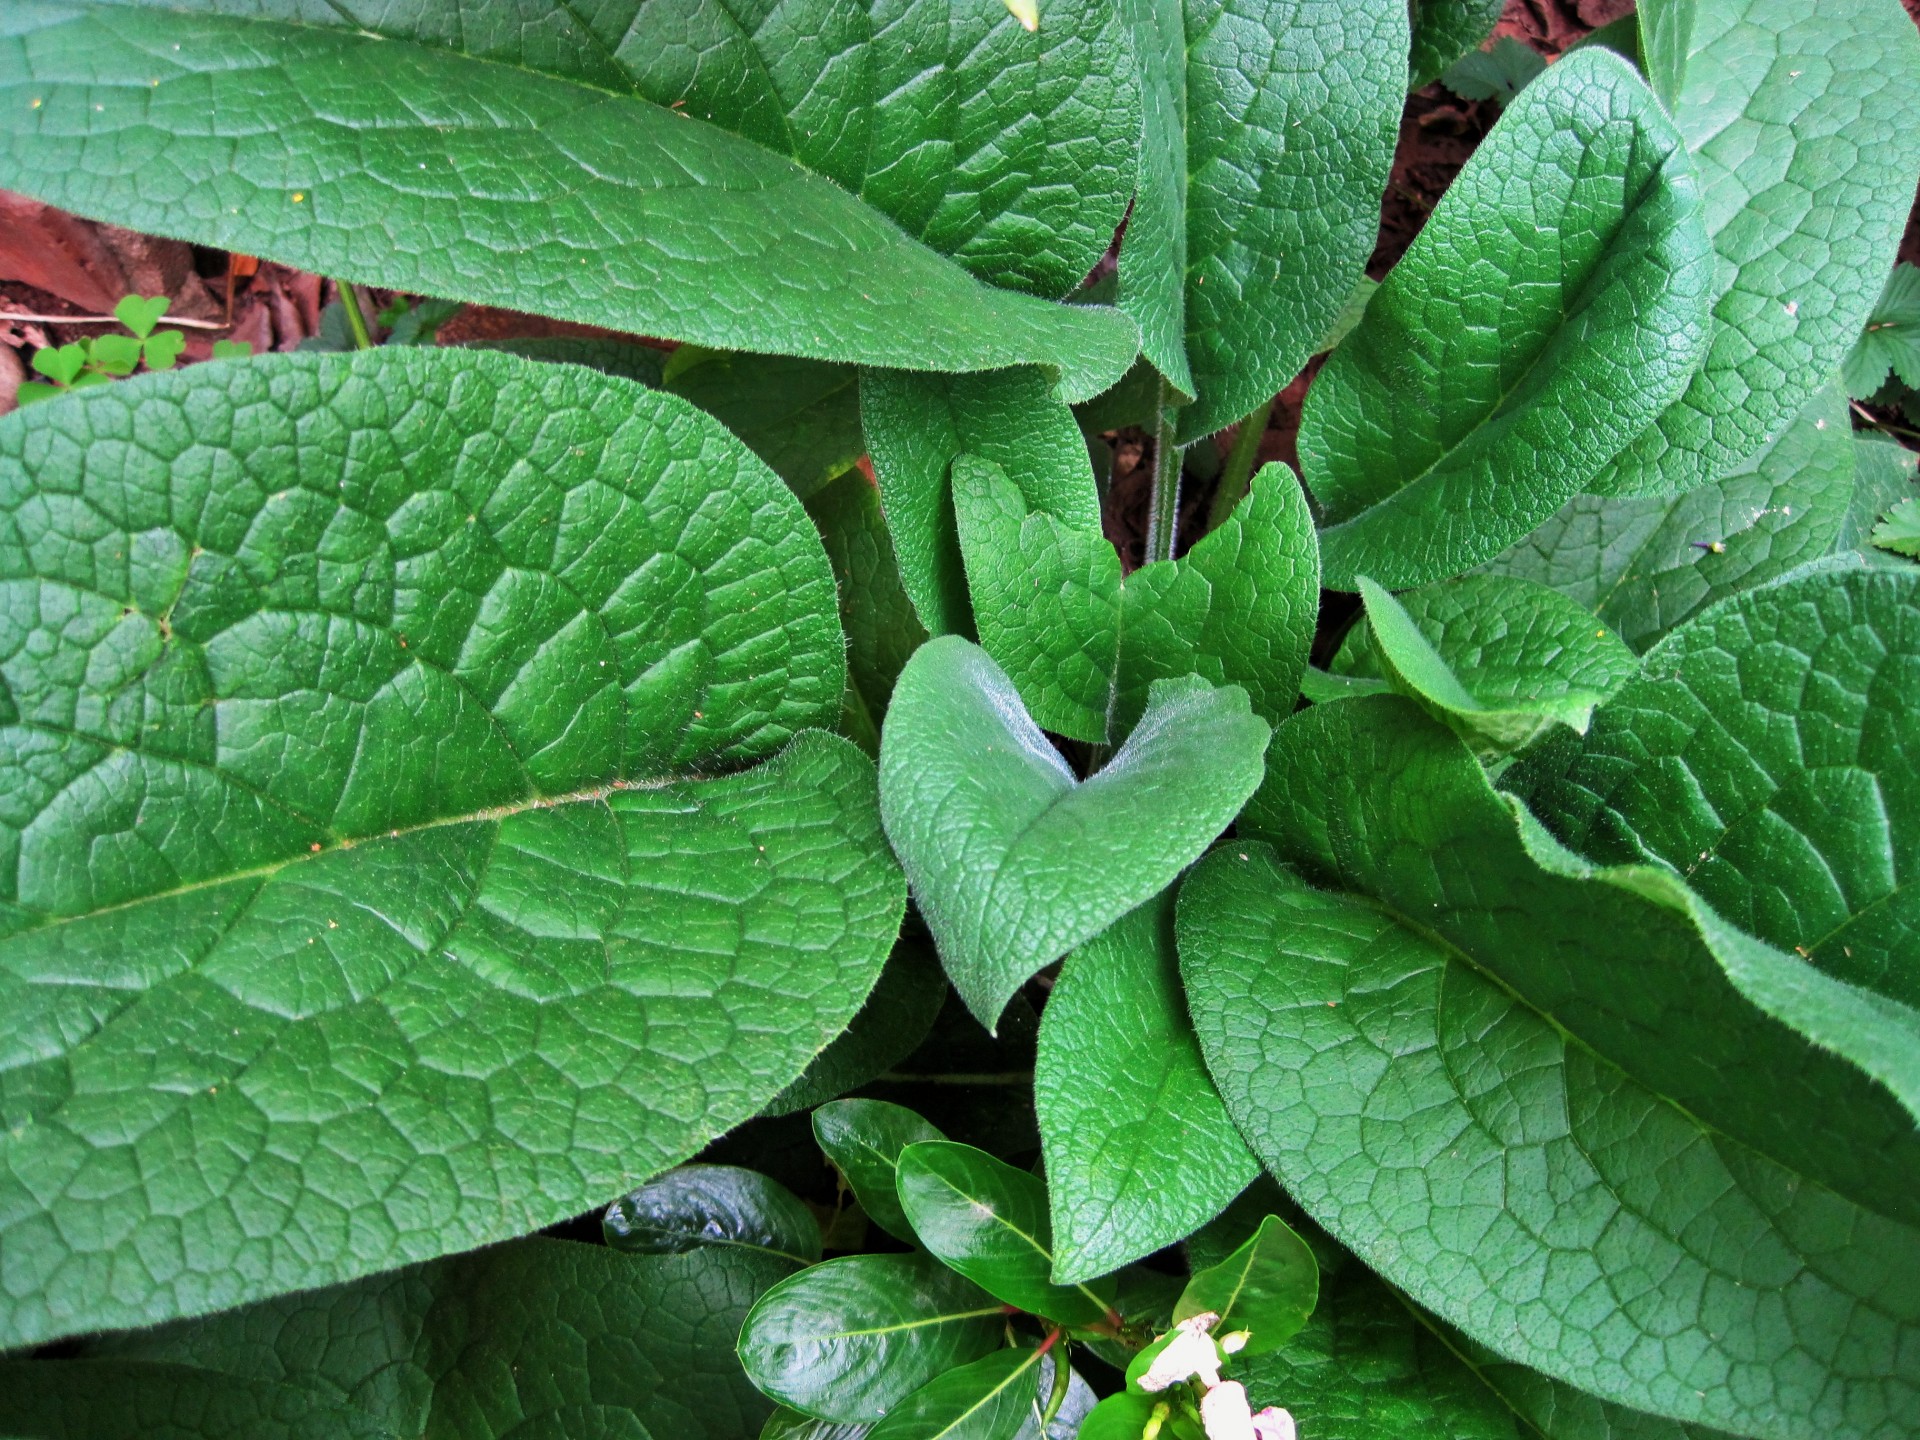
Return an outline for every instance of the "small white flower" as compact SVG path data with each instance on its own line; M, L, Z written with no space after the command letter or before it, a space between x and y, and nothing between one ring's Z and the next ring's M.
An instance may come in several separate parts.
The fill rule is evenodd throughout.
M1253 1434L1260 1440L1298 1440L1295 1423L1288 1410L1270 1406L1252 1416Z
M1217 1314L1207 1313L1180 1322L1171 1341L1155 1358L1138 1383L1147 1392L1158 1392L1197 1376L1206 1387L1220 1384L1221 1357L1219 1347L1207 1332L1219 1318Z
M1225 1381L1210 1388L1201 1400L1200 1410L1206 1436L1211 1440L1257 1440L1249 1403L1243 1386L1237 1381Z
M1245 1346L1251 1338L1251 1332L1246 1330L1238 1330L1218 1338L1221 1349L1228 1355L1239 1353Z

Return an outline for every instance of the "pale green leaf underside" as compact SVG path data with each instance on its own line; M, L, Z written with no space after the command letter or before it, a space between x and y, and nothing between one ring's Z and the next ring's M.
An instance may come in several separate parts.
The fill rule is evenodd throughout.
M1035 1101L1043 1144L1055 1251L1054 1279L1063 1283L1105 1275L1185 1237L1220 1211L1259 1174L1258 1164L1234 1128L1205 1069L1180 988L1173 932L1173 893L1169 889L1079 948L1064 966L1043 1013L1035 1071Z
M321 7L302 7L299 25L261 18L23 0L0 18L0 183L71 210L370 283L506 306L706 345L916 369L973 370L1031 362L1056 371L1069 398L1093 396L1123 374L1137 348L1132 324L1116 312L1052 304L982 285L833 183L762 147L639 98L604 75L576 78L567 47L545 40L507 58L472 58L435 43L378 39ZM549 24L564 12L539 6Z
M752 1434L771 1408L732 1361L731 1343L751 1303L787 1269L770 1257L707 1251L681 1256L635 1257L570 1242L534 1239L86 1346L78 1359L0 1362L0 1428L51 1440L222 1440L346 1436L409 1440L448 1435L493 1440L540 1430L579 1436L615 1434L729 1440Z
M1831 378L1859 338L1895 255L1920 166L1920 36L1897 0L1687 0L1646 0L1639 11L1649 78L1681 130L1698 172L1715 253L1710 349L1684 394L1591 483L1600 493L1645 494L1688 489L1724 474L1769 443Z
M964 455L952 468L955 509L981 643L1012 676L1035 721L1047 730L1088 741L1120 741L1144 711L1151 682L1196 672L1214 683L1246 688L1257 714L1276 724L1292 711L1319 612L1318 556L1310 514L1297 481L1283 466L1269 465L1254 479L1250 496L1180 559L1147 564L1124 577L1113 544L1097 529L1076 528L1032 507L998 467Z
M1739 597L1692 621L1647 654L1643 673L1595 714L1593 729L1528 789L1532 806L1563 841L1599 862L1671 865L1727 920L1783 949L1796 949L1826 972L1920 1007L1920 571L1812 574Z
M980 1023L993 1028L1010 998L1030 977L1163 889L1225 828L1258 784L1269 726L1250 711L1244 690L1214 687L1195 677L1156 683L1141 722L1107 766L1081 783L1024 710L1014 686L983 650L951 635L922 646L900 676L881 745L881 796L886 828L954 986Z
M1477 753L1498 754L1517 748L1556 723L1584 732L1594 707L1623 685L1637 668L1633 653L1588 611L1559 593L1525 580L1470 574L1395 597L1361 576L1373 656L1395 687L1461 734Z
M1306 481L1324 507L1323 562L1330 585L1349 589L1360 572L1393 589L1441 579L1486 560L1549 517L1682 390L1704 351L1711 255L1696 182L1679 134L1631 67L1609 51L1590 49L1568 55L1522 93L1462 171L1405 257L1376 292L1361 323L1333 354L1308 395L1299 441Z
M1397 1286L1503 1354L1623 1404L1754 1435L1838 1434L1894 1438L1920 1393L1910 1356L1920 1327L1920 1231L1914 1223L1916 1017L1735 932L1675 882L1650 869L1591 870L1494 796L1464 749L1397 698L1320 706L1285 726L1275 743L1275 782L1250 811L1249 829L1352 894L1311 890L1253 843L1225 846L1183 891L1180 950L1203 1046L1238 1127L1311 1213Z
M685 403L577 369L476 353L391 351L210 366L142 380L0 422L0 581L11 622L0 651L8 793L0 1001L14 1018L0 1053L5 1342L202 1312L514 1236L607 1200L754 1112L850 1019L878 973L899 918L901 886L878 827L871 766L842 740L804 734L767 767L725 780L674 781L673 772L762 756L837 709L842 659L827 565L796 501L741 445Z
M1534 580L1555 588L1595 613L1636 651L1645 651L1676 626L1723 598L1769 581L1828 552L1843 528L1854 486L1855 460L1844 394L1833 384L1823 389L1771 445L1727 476L1675 496L1620 497L1576 496L1523 541L1482 567L1486 573Z

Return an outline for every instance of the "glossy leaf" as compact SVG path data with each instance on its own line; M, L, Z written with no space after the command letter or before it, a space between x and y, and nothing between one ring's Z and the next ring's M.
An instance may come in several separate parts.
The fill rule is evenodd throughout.
M1267 1215L1254 1235L1221 1262L1193 1275L1172 1312L1176 1322L1208 1312L1220 1316L1212 1331L1217 1337L1245 1331L1248 1336L1240 1353L1251 1358L1275 1349L1297 1334L1314 1311L1319 1291L1319 1269L1313 1253L1304 1240L1278 1217Z
M889 835L954 986L982 1024L992 1028L1011 997L1031 976L1163 889L1225 828L1258 784L1268 725L1250 712L1244 690L1212 687L1196 678L1154 684L1144 718L1105 768L1080 783L1026 713L1005 674L979 648L951 635L923 645L901 675L881 743L882 807Z
M1036 364L1057 371L1070 398L1091 397L1120 377L1136 353L1132 325L1114 311L1060 306L983 285L825 177L716 127L646 101L573 18L574 8L534 3L532 32L504 3L477 10L472 26L452 26L436 7L315 7L292 0L199 0L192 15L149 6L24 0L0 25L0 184L65 208L366 283L504 306L723 348L933 370ZM482 38L470 54L458 49L462 34Z
M899 1155L908 1145L945 1139L941 1132L916 1113L900 1105L873 1099L850 1099L822 1105L813 1114L812 1125L817 1142L830 1162L839 1170L869 1218L898 1239L917 1244L915 1233L899 1203L896 1171Z
M1011 1440L1034 1405L1036 1381L1043 1359L1034 1348L1005 1348L938 1376L900 1402L870 1433L869 1440Z
M748 445L804 501L853 467L865 450L858 408L858 372L855 367L779 355L750 355L683 344L664 364L660 385L712 415Z
M1057 1282L1102 1276L1179 1240L1213 1217L1256 1177L1259 1167L1231 1122L1208 1074L1186 1012L1173 936L1173 893L1170 888L1076 950L1061 971L1042 1016L1034 1092L1045 1156Z
M613 1202L602 1219L607 1244L617 1250L646 1254L677 1254L705 1247L736 1248L760 1252L799 1266L819 1261L822 1252L819 1225L799 1197L765 1174L729 1165L696 1164L678 1167Z
M783 1406L776 1408L760 1432L758 1440L865 1440L871 1427L862 1423L838 1424L808 1416Z
M1598 711L1586 737L1526 784L1535 813L1567 844L1600 863L1669 865L1729 922L1850 982L1920 1008L1920 711L1920 573L1853 572L1792 578L1717 606L1648 652L1642 674Z
M182 1440L346 1436L409 1440L452 1434L484 1440L536 1432L573 1434L658 1433L695 1440L732 1440L755 1431L769 1408L732 1359L731 1341L751 1303L786 1267L767 1256L709 1250L674 1256L624 1256L598 1246L530 1239L326 1289L288 1296L211 1317L86 1343L77 1359L0 1361L0 1429L50 1440L122 1440L137 1435Z
M1620 688L1638 667L1624 643L1577 603L1539 584L1508 577L1464 576L1394 597L1363 576L1358 580L1366 607L1372 653L1394 686L1462 736L1478 754L1501 755L1516 749L1557 724L1584 733L1594 707Z
M1892 264L1920 170L1920 132L1906 120L1920 109L1920 36L1897 0L1830 0L1813 9L1789 0L1646 0L1639 9L1646 73L1693 154L1716 258L1710 350L1682 397L1590 484L1600 494L1647 494L1689 489L1725 474L1768 444L1833 376L1858 339Z
M877 1422L916 1389L942 1373L985 1356L999 1346L1005 1307L975 1285L926 1254L848 1256L808 1268L773 1287L754 1305L739 1336L738 1353L749 1377L766 1394L803 1413L838 1423Z
M1100 535L1100 510L1086 444L1072 414L1042 372L1029 368L983 375L929 376L869 371L860 382L862 418L903 583L924 626L934 635L974 633L964 571L954 523L949 472L958 456L972 454L999 465L1033 509L1052 515L1071 530Z
M811 1061L804 1072L775 1096L760 1113L775 1116L815 1108L870 1082L912 1053L927 1036L949 990L935 954L922 940L899 940L874 988L851 1024Z
M1290 721L1276 740L1272 780L1242 825L1281 855L1248 838L1218 850L1182 887L1179 946L1197 1030L1228 1108L1256 1151L1309 1213L1394 1285L1504 1355L1617 1403L1742 1434L1783 1437L1808 1431L1892 1440L1920 1390L1920 1373L1904 1360L1920 1330L1920 1231L1912 1177L1920 1166L1920 1015L1831 979L1731 928L1663 871L1587 867L1491 790L1481 769L1451 735L1396 697L1319 706Z
M918 1239L936 1257L1006 1303L1065 1325L1091 1325L1107 1317L1112 1286L1055 1285L1051 1278L1055 1263L1047 1211L1047 1187L1037 1178L971 1146L943 1140L912 1144L901 1152L897 1168L900 1203Z
M1152 682L1189 674L1246 689L1257 714L1275 724L1294 708L1318 611L1318 558L1311 517L1299 485L1285 466L1267 465L1255 479L1249 497L1180 559L1148 564L1124 576L1114 546L1097 530L1077 529L1032 508L998 466L964 455L952 467L954 502L981 643L1016 683L1037 725L1074 739L1120 741L1143 713Z
M1125 7L1142 61L1143 132L1138 189L1119 259L1118 304L1139 322L1144 355L1181 393L1198 397L1179 417L1183 440L1228 426L1278 391L1304 365L1338 314L1372 250L1404 96L1408 28L1402 7L1327 0L1232 0L1183 6L1178 0L1129 0Z
M1566 56L1512 104L1446 193L1411 248L1375 294L1360 325L1332 355L1308 394L1299 439L1304 476L1325 511L1321 544L1328 585L1349 589L1360 572L1393 589L1441 579L1488 559L1554 514L1685 387L1705 348L1710 256L1698 186L1679 134L1629 65L1609 52L1592 48Z
M6 1343L203 1312L504 1239L594 1208L751 1115L857 1011L896 932L904 897L877 823L871 765L843 740L804 734L766 767L724 779L677 780L767 755L834 711L842 665L827 566L795 500L740 444L685 403L577 369L482 353L402 349L187 368L0 420L0 567L13 626L4 648L8 879L0 955L8 1081L0 1146L0 1335Z
M1483 567L1487 573L1533 580L1553 587L1595 614L1637 651L1645 651L1675 627L1719 600L1767 582L1828 552L1844 524L1856 470L1844 394L1829 385L1770 447L1726 477L1676 496L1610 498L1578 495L1527 538Z
M1457 60L1480 46L1492 33L1504 10L1504 0L1414 0L1409 89L1419 89L1435 80Z

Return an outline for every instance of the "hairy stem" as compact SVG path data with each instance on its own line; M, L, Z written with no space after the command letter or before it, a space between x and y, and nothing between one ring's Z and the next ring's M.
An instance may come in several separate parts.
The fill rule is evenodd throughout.
M1182 452L1175 439L1177 412L1171 387L1163 378L1160 382L1156 408L1153 471L1151 484L1149 521L1146 539L1145 563L1172 559L1175 553Z
M336 279L335 283L339 291L341 302L356 350L374 349L374 344L362 306L359 290L352 282Z
M1223 467L1211 505L1206 528L1210 531L1220 526L1238 503L1247 494L1260 443L1273 410L1274 398L1269 398L1242 420L1233 445Z

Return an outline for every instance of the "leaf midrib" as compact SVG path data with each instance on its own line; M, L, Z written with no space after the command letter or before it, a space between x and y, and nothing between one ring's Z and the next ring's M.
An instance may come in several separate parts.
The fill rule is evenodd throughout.
M1047 1273L1050 1278L1055 1256L1033 1236L1008 1220L998 1208L987 1204L986 1209L991 1221L1026 1243L1045 1263ZM931 1171L934 1178L971 1209L981 1204L978 1198L963 1189L946 1175ZM1067 1286L1055 1286L1049 1277L1046 1283L1058 1289L1075 1290L1104 1314L1110 1307L1083 1283L1075 1282Z

